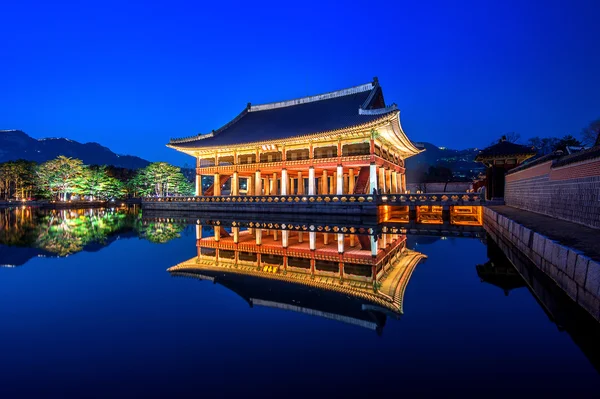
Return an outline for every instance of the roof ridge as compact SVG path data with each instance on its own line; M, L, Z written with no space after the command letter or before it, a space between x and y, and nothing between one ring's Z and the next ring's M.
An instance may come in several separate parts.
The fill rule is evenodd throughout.
M255 105L249 104L248 112L253 112L274 109L297 105L340 97L372 90L378 86L376 77L374 81L356 86L329 92L287 100L268 103Z

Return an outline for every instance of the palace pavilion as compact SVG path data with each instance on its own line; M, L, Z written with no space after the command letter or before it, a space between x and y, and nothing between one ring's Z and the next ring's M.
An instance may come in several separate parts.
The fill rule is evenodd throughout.
M373 82L337 91L285 101L256 105L248 104L240 114L220 128L209 133L170 141L168 146L196 158L196 196L247 195L320 195L369 194L376 190L383 193L402 193L406 192L405 159L420 152L408 138L401 127L399 116L400 112L395 104L386 106L379 80L375 77ZM217 183L203 188L203 177Z

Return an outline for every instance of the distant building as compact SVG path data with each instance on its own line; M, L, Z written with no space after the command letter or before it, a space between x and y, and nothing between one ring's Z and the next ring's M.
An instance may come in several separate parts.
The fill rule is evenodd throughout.
M406 190L405 159L421 152L408 138L400 125L399 110L395 104L386 106L379 81L375 77L373 82L337 91L291 100L258 105L249 104L240 114L222 127L209 133L181 139L172 139L167 146L197 158L196 195L221 195L226 182L230 182L230 195L240 195L240 186L245 187L247 195L274 195L365 194L377 189L385 192L402 193ZM214 176L215 185L202 191L202 176Z
M534 156L536 152L532 147L511 143L503 136L498 143L484 149L476 156L475 161L483 163L486 167L486 176L485 180L486 194L487 199L504 198L505 175L507 171L518 166L524 161Z

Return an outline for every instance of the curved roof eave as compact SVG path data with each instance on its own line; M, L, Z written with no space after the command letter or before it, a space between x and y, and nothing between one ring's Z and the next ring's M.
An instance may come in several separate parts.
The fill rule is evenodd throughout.
M355 125L333 130L319 132L296 136L292 136L281 139L275 139L259 141L247 142L231 145L224 146L220 144L192 147L182 147L177 145L177 143L168 143L166 146L186 153L193 152L213 150L217 148L234 148L257 145L268 144L276 144L283 143L294 140L301 140L305 139L309 140L320 136L342 134L348 131L360 129L366 129L373 128L385 122L391 121L392 117L399 114L399 110L395 110L388 113L382 114L381 117L362 124ZM402 133L406 140L417 153L422 152L413 145L403 132Z

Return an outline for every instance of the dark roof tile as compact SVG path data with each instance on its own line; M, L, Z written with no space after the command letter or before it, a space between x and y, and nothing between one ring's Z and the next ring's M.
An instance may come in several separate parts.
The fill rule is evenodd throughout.
M274 108L268 110L269 104L246 108L243 112L227 124L213 133L213 137L173 140L168 144L180 148L230 145L244 143L283 139L350 127L370 122L380 118L388 112L369 114L359 114L359 108L364 107L369 108L382 94L381 87L376 83L369 88L365 85L356 87L362 88L348 94L340 95L334 92L323 95L326 99L310 100L303 103L303 99L291 100L301 102L296 105L283 105L275 103ZM396 110L395 106L386 108L392 113Z

